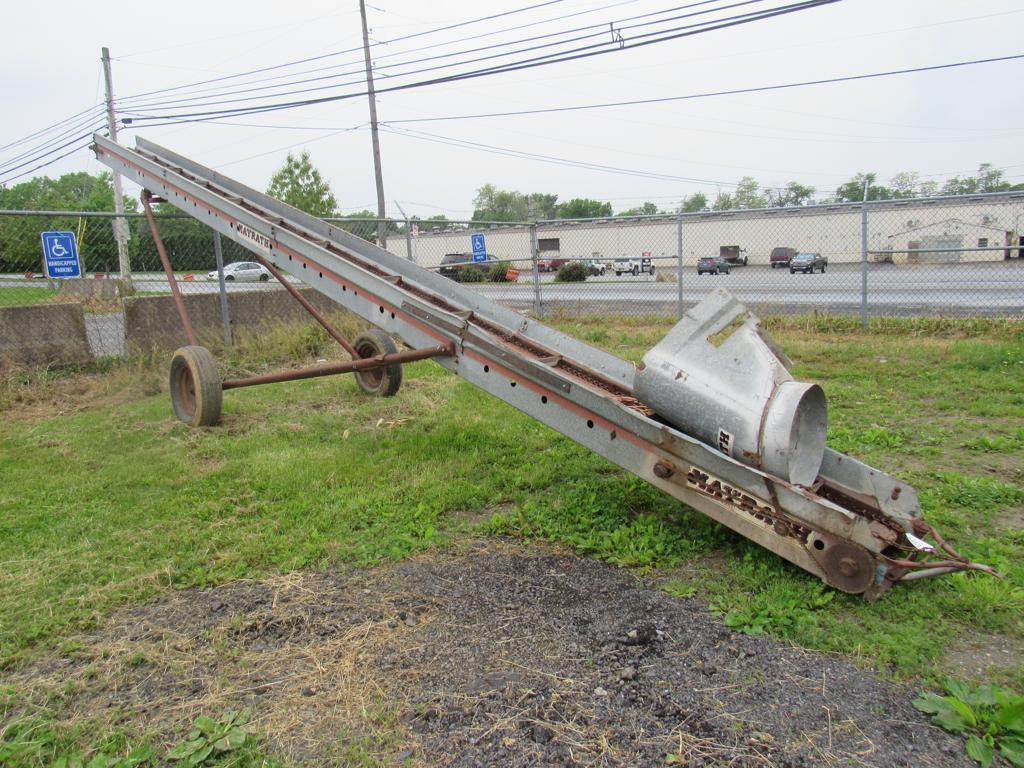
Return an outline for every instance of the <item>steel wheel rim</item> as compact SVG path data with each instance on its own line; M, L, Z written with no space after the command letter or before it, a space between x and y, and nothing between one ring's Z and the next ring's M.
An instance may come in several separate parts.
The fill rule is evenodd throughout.
M377 369L360 371L359 375L365 385L371 389L376 389L380 387L383 380L383 369ZM360 358L368 358L376 356L379 352L373 344L368 342L358 346L356 350Z
M195 414L196 401L195 390L195 382L190 368L186 364L179 372L176 384L176 388L178 396L178 401L185 412L190 417Z

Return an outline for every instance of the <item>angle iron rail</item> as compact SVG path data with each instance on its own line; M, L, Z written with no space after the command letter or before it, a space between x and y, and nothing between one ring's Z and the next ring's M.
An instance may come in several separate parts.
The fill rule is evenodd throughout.
M802 487L741 463L660 420L632 393L636 366L502 306L450 280L141 138L134 149L122 147L97 134L92 148L103 163L346 307L352 312L418 349L452 345L456 354L434 358L442 366L721 523L842 590L875 599L906 574L930 571L988 569L959 556L931 564L926 551L910 537L923 530L919 504L913 488L852 458L827 449L817 483Z

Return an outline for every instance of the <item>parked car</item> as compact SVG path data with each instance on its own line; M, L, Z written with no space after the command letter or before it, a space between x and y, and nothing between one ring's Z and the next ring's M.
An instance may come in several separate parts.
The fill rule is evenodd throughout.
M233 262L224 266L224 279L227 281L254 281L267 282L272 276L270 271L260 264L255 262ZM208 272L208 278L214 279L218 279L218 272L216 269Z
M827 264L827 259L818 253L801 252L794 255L789 264L790 273L792 274L798 271L805 273L812 273L818 269L824 274Z
M737 245L720 246L719 253L720 258L724 260L727 264L734 266L747 266L748 259L746 250Z
M618 258L614 260L614 270L617 277L623 274L631 274L635 276L646 273L655 276L655 268L650 257L644 256L638 259L627 257Z
M699 257L697 267L698 276L707 273L716 275L721 273L730 274L730 265L722 256L709 256L707 257Z
M607 268L605 264L598 259L594 258L582 260L588 276L596 276L605 274Z
M486 261L475 261L472 253L449 253L444 256L438 271L441 275L456 281L460 281L460 273L465 269L471 267L483 272L489 271L498 261L493 255L486 254Z
M571 260L565 258L553 258L547 259L538 260L537 265L538 272L544 273L547 272L555 272Z
M781 246L773 248L770 254L770 265L772 269L780 267L788 267L792 259L798 252L795 248Z

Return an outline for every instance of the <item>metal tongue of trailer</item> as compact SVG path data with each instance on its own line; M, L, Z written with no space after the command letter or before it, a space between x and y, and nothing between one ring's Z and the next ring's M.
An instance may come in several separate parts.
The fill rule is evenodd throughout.
M820 386L793 380L787 360L762 332L758 319L728 294L719 291L692 309L637 366L497 304L472 290L141 138L132 150L95 134L93 148L99 161L143 187L143 204L188 343L172 355L169 389L176 417L196 427L218 423L224 391L240 387L352 372L362 390L381 397L399 392L404 362L428 358L719 522L803 568L837 589L875 599L895 582L966 570L994 571L959 554L922 517L915 490L901 481L826 447L826 401ZM156 198L168 202L246 248L352 357L344 362L241 379L221 380L214 357L200 344L181 296L149 204ZM376 327L350 344L291 282L298 279ZM393 338L398 337L411 349L400 351Z

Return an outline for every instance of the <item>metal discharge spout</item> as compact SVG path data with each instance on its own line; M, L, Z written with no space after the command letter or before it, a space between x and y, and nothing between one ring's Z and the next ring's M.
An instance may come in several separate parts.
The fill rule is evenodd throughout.
M790 362L761 330L759 319L728 293L718 290L687 313L656 347L647 352L635 377L635 393L640 400L650 406L665 420L740 462L758 468L794 484L808 486L814 483L820 470L825 450L827 423L826 396L819 385L795 381L788 371Z

